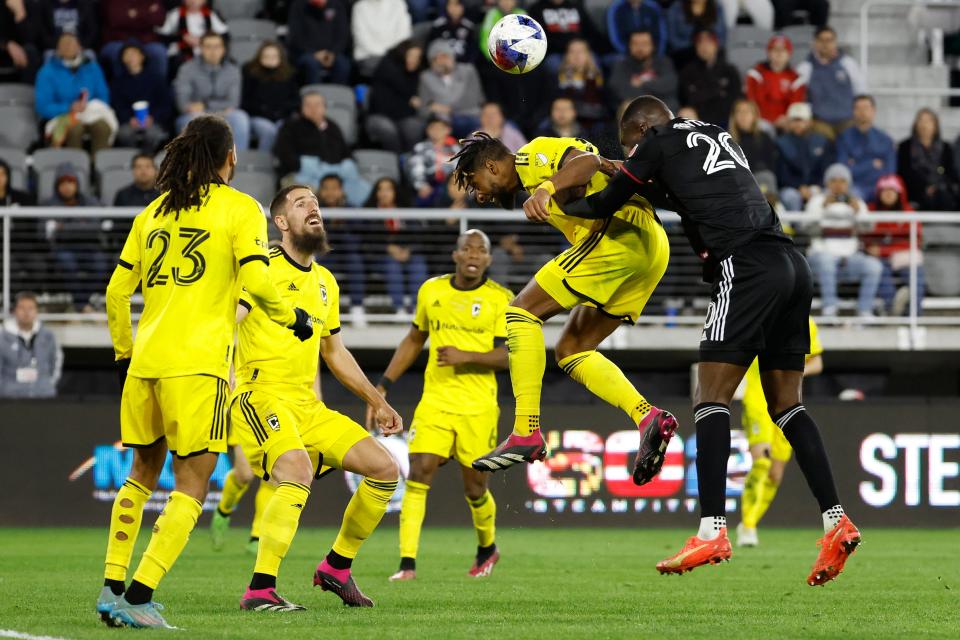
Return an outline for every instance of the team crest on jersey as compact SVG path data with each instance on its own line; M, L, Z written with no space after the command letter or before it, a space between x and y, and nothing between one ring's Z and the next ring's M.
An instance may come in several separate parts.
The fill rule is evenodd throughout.
M481 311L481 303L479 302L474 302L472 305L472 311L471 309L472 317L475 317L474 318L478 317Z
M279 418L276 414L272 414L266 417L266 421L268 425L272 430L277 431L279 430L280 426Z
M328 299L328 295L326 286L322 284L320 286L320 293L323 304L327 304Z
M545 154L541 153L537 153L535 156L535 160L536 166L546 166L549 162L549 158Z

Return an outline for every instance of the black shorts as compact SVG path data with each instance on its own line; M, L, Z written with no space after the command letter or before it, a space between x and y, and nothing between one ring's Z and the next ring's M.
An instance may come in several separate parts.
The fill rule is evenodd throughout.
M810 348L809 317L813 288L812 274L804 256L792 244L776 241L754 241L737 249L717 266L714 274L712 296L700 342L700 361L729 363L747 367L758 356L761 370L803 370L805 357Z

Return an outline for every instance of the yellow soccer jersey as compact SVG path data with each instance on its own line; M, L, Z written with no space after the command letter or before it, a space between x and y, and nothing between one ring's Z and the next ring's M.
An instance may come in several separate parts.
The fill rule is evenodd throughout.
M476 289L462 290L455 288L452 273L428 279L421 287L418 293L414 325L422 331L430 334L430 346L421 405L456 414L477 414L488 410L497 401L497 386L495 372L485 368L477 368L467 365L441 367L437 363L437 347L452 346L465 351L485 352L494 349L494 338L506 338L505 310L514 295L508 289L490 280L484 280Z
M768 416L766 400L762 388L758 359L754 359L747 371L745 379L745 387L743 401L742 424L748 429L750 420ZM819 339L818 328L811 317L809 321L810 339L810 352L807 356L808 359L823 353L823 347Z
M302 308L311 315L314 325L314 335L303 343L290 331L274 322L242 292L239 303L251 311L239 325L236 361L237 383L257 382L290 384L312 388L318 370L320 339L340 331L339 305L339 286L330 271L315 262L309 268L298 264L279 246L270 250L270 277L281 296L294 307Z
M237 275L241 265L252 260L267 260L267 232L265 215L255 199L225 185L210 184L208 193L200 207L175 214L156 215L163 196L155 200L136 217L119 258L119 265L140 274L144 305L133 347L129 374L140 378L160 378L199 374L227 378L231 359L237 299Z
M537 137L519 149L515 156L515 167L525 190L532 194L540 184L549 179L558 172L569 150L575 149L594 154L598 153L597 148L589 142L580 138ZM549 223L563 233L569 243L574 244L585 236L603 226L604 221L577 217L564 213L555 200L551 198L547 207L550 214ZM641 207L641 211L631 209L618 211L614 216L640 227L632 218L638 215L654 215L655 209L643 198L635 195L631 200L631 204ZM610 178L598 171L587 185L585 196L604 190Z

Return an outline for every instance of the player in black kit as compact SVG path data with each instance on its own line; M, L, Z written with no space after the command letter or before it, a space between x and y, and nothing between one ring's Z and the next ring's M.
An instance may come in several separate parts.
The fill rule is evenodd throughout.
M640 96L627 107L620 121L621 144L634 150L605 190L581 202L594 216L609 215L636 192L680 214L686 234L704 262L704 279L713 284L712 297L701 337L695 408L698 484L702 518L698 534L688 539L682 551L656 565L660 573L682 573L701 565L729 559L732 551L726 534L725 503L726 471L730 450L730 402L751 361L758 356L763 388L772 418L794 448L799 465L822 511L824 531L819 555L807 583L818 586L836 577L860 541L860 533L842 510L819 429L801 403L803 360L809 349L808 317L812 298L812 276L806 260L783 231L779 219L761 193L742 150L724 129L707 123L675 117L662 101L652 96Z

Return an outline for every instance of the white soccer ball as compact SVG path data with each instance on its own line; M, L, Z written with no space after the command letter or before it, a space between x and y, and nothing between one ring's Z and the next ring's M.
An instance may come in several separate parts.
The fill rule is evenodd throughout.
M530 16L518 14L511 14L503 17L493 27L488 38L488 50L494 64L503 71L513 74L523 74L531 71L541 64L546 55L547 47L546 35L541 25Z

